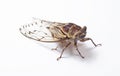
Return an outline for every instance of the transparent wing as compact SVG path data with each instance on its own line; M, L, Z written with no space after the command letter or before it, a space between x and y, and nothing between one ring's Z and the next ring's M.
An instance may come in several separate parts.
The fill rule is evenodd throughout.
M51 32L46 28L52 25L55 25L56 23L57 22L52 22L38 19L34 19L34 22L30 24L24 25L19 29L22 34L28 38L43 42L57 42L61 40L52 37Z

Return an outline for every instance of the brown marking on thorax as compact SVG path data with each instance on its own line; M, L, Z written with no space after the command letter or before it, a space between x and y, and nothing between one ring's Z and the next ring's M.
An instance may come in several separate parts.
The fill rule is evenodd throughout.
M71 38L75 37L76 33L78 33L81 29L81 27L76 25L77 24L69 23L66 25L62 27L64 28L62 28L65 34L70 38Z
M69 34L72 35L73 35L79 31L80 31L81 27L80 27L76 25L73 26L73 28L72 26L70 30L69 28Z
M70 23L66 25L64 27L63 25L63 30L68 33L70 28L73 26L73 23Z

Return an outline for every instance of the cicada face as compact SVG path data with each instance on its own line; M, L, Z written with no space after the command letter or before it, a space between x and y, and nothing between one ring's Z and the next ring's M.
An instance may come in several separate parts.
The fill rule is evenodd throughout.
M87 27L85 25L80 31L79 35L79 39L81 39L85 38L87 31L86 33Z

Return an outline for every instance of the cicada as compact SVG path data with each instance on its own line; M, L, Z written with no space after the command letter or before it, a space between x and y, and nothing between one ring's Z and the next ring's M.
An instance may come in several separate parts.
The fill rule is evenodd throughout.
M84 42L90 40L93 44L95 47L99 45L102 45L100 44L95 44L95 43L91 38L87 38L85 37L87 32L86 33L87 27L85 26L82 27L74 23L65 23L55 22L43 20L37 19L35 19L34 22L30 23L31 24L24 25L19 29L21 33L22 34L28 38L39 41L44 42L61 42L61 43L66 41L66 39L68 43L64 47L61 52L60 56L56 59L59 60L61 58L62 58L63 53L67 47L71 44L71 40L72 40L76 49L76 50L81 57L84 58L84 57L79 50L77 44L78 41ZM57 50L57 47L56 48Z

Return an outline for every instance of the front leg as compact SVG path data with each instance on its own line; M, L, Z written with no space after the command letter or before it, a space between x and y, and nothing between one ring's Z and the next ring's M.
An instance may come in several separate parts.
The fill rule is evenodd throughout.
M77 40L75 38L74 44L75 46L77 51L82 58L84 58L84 57L79 50L77 44Z
M95 42L90 38L84 38L79 40L82 42L86 41L91 40L91 41L94 45L95 47L100 46L102 45L100 44L95 44Z

